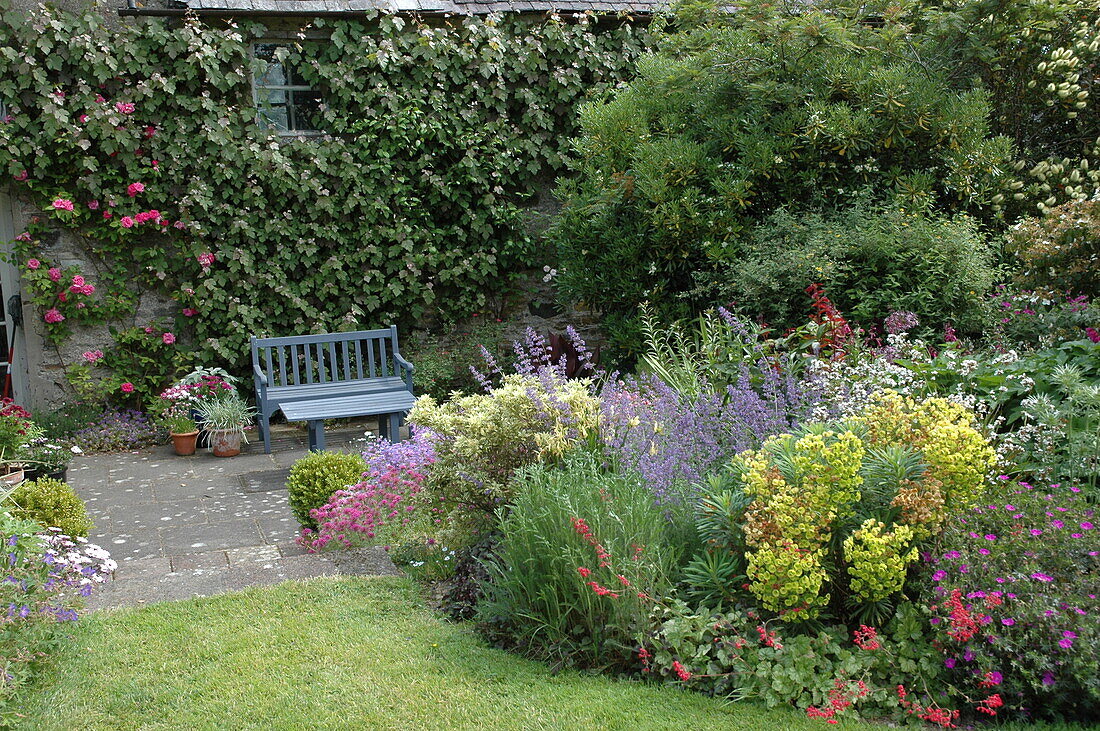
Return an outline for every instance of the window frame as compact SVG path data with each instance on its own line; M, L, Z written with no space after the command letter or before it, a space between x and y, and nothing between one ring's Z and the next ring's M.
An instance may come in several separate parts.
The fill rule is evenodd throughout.
M313 137L328 134L322 129L295 129L291 126L297 122L297 106L293 101L293 91L306 91L320 94L320 90L309 85L297 84L261 85L255 69L258 59L256 55L257 46L264 45L290 47L294 41L283 38L264 37L253 40L249 47L249 53L252 64L252 76L251 83L253 102L256 109L256 121L258 126L282 137ZM288 129L281 129L271 123L263 114L262 107L266 102L261 101L261 92L267 90L287 92L286 108ZM279 63L283 65L284 77L289 79L289 73L284 61Z

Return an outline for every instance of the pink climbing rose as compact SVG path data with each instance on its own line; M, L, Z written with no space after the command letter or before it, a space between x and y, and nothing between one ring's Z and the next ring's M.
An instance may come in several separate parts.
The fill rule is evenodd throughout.
M80 293L84 295L90 295L94 293L95 289L94 285L87 284L80 288ZM77 305L81 307L84 305Z
M37 258L32 258L27 261L27 268L32 270L36 270L40 268L41 263Z
M55 282L59 282L61 278L61 273L60 269L55 267L51 267L48 271L48 277L51 281Z
M98 210L100 207L100 203L98 199L89 201L87 205L90 210Z
M203 268L204 270L209 268L215 262L215 255L211 252L204 252L196 257L198 262Z
M133 227L134 223L135 223L133 218L129 216L124 216L120 219L120 223L123 227L128 229Z
M50 308L44 315L45 322L52 324L61 322L66 318L55 308Z
M58 198L53 201L52 205L54 209L59 210L74 211L74 206L72 201L68 199Z
M132 393L134 390L134 385L130 382L123 382L120 387L121 391L125 393Z
M198 314L198 310L188 307L182 309L182 314L187 317L192 317Z
M128 185L127 192L130 197L134 197L140 193L144 192L145 188L144 184L140 182L135 182Z
M176 343L176 338L174 334L170 332L166 332L162 334L162 339L164 343L170 345Z
M28 179L28 171L24 169L14 176L13 175L14 180L19 181L24 181Z
M72 284L76 289L72 290L75 291L81 287L85 284L85 280L83 276L79 275L75 275L72 279Z
M136 108L134 104L129 102L117 102L115 105L116 110L125 115L132 114Z
M102 351L97 349L98 350L86 351L82 353L82 357L89 363L93 364L102 359L104 355Z

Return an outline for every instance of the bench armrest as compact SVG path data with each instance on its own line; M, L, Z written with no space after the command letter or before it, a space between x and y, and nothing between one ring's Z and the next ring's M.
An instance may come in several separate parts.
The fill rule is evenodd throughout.
M254 375L254 381L258 390L265 390L268 385L268 380L266 375L258 365L253 365Z
M401 367L405 372L405 381L409 392L413 394L413 376L415 369L412 363L407 360L398 352L394 352L393 357L395 365Z
M405 370L410 373L414 373L415 369L412 363L407 360L399 353L394 353L394 359L395 363L401 366Z

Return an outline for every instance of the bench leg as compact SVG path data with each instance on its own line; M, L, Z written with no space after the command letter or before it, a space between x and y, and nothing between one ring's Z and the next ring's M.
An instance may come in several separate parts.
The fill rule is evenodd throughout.
M388 415L388 438L391 443L395 443L400 441L400 429L401 413L392 413Z
M265 453L270 455L271 451L271 446L269 414L262 412L257 415L257 425L263 440Z
M309 432L309 449L312 451L324 451L325 447L324 424L324 420L313 420L308 422Z

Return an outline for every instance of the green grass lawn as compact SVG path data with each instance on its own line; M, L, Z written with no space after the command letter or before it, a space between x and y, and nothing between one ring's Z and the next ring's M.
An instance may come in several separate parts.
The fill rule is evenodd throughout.
M486 647L469 628L444 622L423 608L418 590L409 580L394 578L337 578L295 582L214 597L90 615L78 623L75 639L25 696L26 729L171 728L206 729L249 728L280 729L329 728L384 729L466 728L595 729L829 729L790 709L769 710L753 704L730 704L673 688L571 672L553 674L543 665Z

